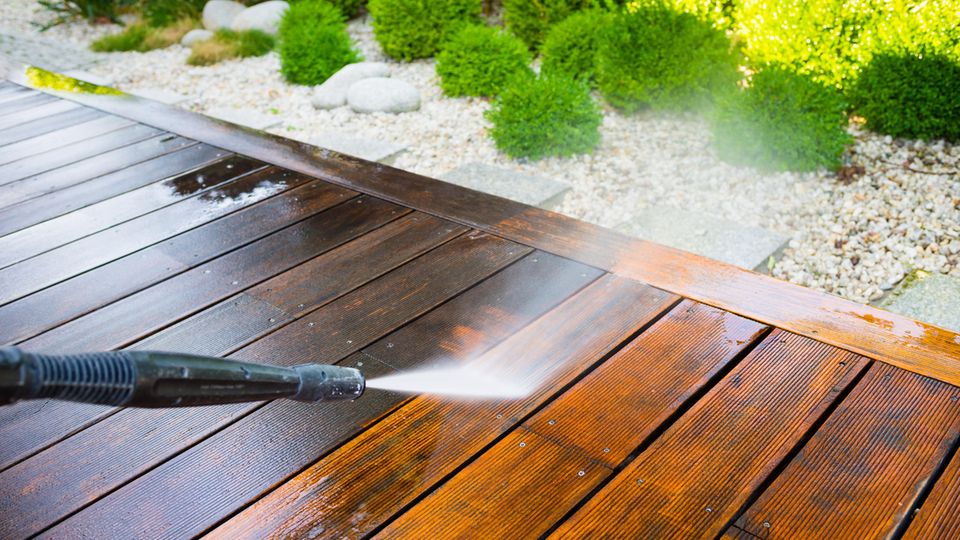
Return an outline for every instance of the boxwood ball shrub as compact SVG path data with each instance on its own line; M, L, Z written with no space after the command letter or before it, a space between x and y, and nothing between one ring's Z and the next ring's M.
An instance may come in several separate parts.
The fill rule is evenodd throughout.
M590 0L503 0L503 17L507 28L521 39L533 50L537 50L546 37L551 26L563 20L577 11L591 5Z
M519 72L529 69L530 55L525 45L516 37L498 28L481 25L468 25L459 30L444 46L443 50L436 56L436 71L440 78L440 85L446 95L453 96L488 96L496 94L505 83Z
M610 23L613 17L611 13L600 9L590 9L573 14L550 29L549 33L541 48L542 61L541 68L544 73L564 75L581 80L593 81L600 32Z
M736 164L749 165L768 170L810 171L822 167L833 169L840 167L843 151L853 140L847 131L846 102L837 89L783 66L768 66L753 75L746 88L737 88L718 99L711 117L714 145L721 159Z
M600 32L596 66L597 86L610 104L629 113L644 108L679 110L696 109L709 102L711 94L734 85L738 79L737 56L724 32L691 14L679 12L659 2L635 6L622 12Z
M355 48L346 30L344 16L338 7L323 0L302 0L291 5L281 21L278 34L282 74L287 81L295 84L312 85L320 84L345 65L359 61L361 57Z
M373 27L376 38L386 54L398 59L409 60L433 56L444 42L448 39L465 23L479 22L483 0L370 0L368 8L373 18Z
M602 121L601 110L591 97L589 88L586 83L561 76L542 75L538 77L528 75L515 77L501 92L487 112L485 117L493 124L489 132L498 149L512 157L538 159L549 156L565 156L590 152L600 141L599 129Z

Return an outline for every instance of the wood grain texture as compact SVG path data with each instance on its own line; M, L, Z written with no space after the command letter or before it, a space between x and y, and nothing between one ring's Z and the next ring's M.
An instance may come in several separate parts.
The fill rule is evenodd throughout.
M469 362L475 367L533 387L528 397L509 401L462 402L423 397L415 399L302 472L210 534L211 538L254 538L320 535L358 537L369 533L462 464L530 412L674 302L676 298L654 289L614 277L603 277L493 349Z
M443 537L539 537L570 510L661 425L672 413L764 331L763 325L689 301L684 301L512 433L387 527L381 535L392 538L420 538L438 534Z
M157 283L263 237L279 229L354 197L355 192L314 180L215 221L195 228L159 244L154 245L35 293L0 308L0 343L10 344L23 341Z
M960 512L956 511L960 503L960 454L955 451L953 456L943 473L934 485L928 497L919 508L902 538L908 540L938 539L949 540L960 537Z
M0 130L4 130L22 125L22 124L79 108L77 103L66 100L62 100L44 104L21 111L5 115L0 118Z
M197 144L170 153L38 198L5 208L0 216L0 237L13 233L110 199L125 194L166 178L171 178L210 165L215 161L227 158L229 153L204 144ZM62 238L66 233L95 220L110 220L115 223L124 216L131 215L124 205L119 208L99 211L110 206L103 206L75 214L68 230L61 229L52 233ZM174 185L165 183L171 191L171 195L175 194ZM204 185L211 185L210 179L205 179ZM135 195L129 195L122 201L128 201ZM45 227L55 227L51 224ZM0 242L7 240L0 238Z
M37 136L12 144L4 146L0 152L0 165L4 165L49 151L102 135L134 125L130 120L114 116L102 116L92 120L58 130L58 131Z
M628 277L767 324L862 354L923 375L960 386L960 334L875 308L851 302L712 260L627 236L553 213L381 165L349 157L265 133L241 131L228 124L159 103L130 96L109 96L57 94L62 97L171 131L370 194L467 225ZM21 72L8 76L16 83L30 86Z
M767 538L889 538L909 515L922 490L954 444L960 431L960 389L885 364L875 364L776 480L737 522L737 526L753 534Z
M280 401L265 406L112 494L65 524L65 530L71 534L83 531L101 535L146 538L180 538L198 535L312 462L407 398L393 393L373 391L355 403L320 406ZM342 364L358 365L368 379L394 369L365 353L368 349L396 351L392 357L412 368L419 361L441 357L464 357L484 350L502 340L597 276L596 271L543 253L527 256L448 302L345 359ZM122 523L108 517L150 505L153 519ZM280 345L260 361L270 361L285 353ZM539 288L544 279L553 284L548 292Z
M15 143L33 137L52 132L83 122L106 116L102 111L85 107L75 107L65 112L42 118L0 131L0 147Z
M639 538L698 538L718 536L775 467L800 443L834 398L869 363L861 357L777 329L697 403L556 530L550 537L619 536Z
M57 101L55 97L38 92L29 92L25 94L17 94L14 98L0 102L0 117L9 114L26 110L36 106Z
M164 134L160 130L140 124L130 124L124 127L61 147L51 144L49 149L31 156L30 159L17 159L0 167L0 201L7 201L12 195L26 189L27 184L34 186L40 185L40 181L32 179L28 181L24 180L85 159L95 158L110 151L120 149L141 141Z

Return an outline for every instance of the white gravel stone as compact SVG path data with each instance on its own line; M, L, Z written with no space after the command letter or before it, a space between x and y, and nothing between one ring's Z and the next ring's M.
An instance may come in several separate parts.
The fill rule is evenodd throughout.
M377 77L390 77L390 68L388 64L381 62L359 62L352 64L348 64L335 73L315 89L311 102L317 109L330 109L346 105L347 91L354 83L366 78Z
M258 30L273 35L278 33L279 25L282 18L289 6L288 2L281 0L273 0L254 5L245 9L234 18L230 26L232 30L239 31Z
M229 0L210 0L204 6L202 14L202 20L204 28L212 31L224 28L230 28L233 23L239 14L247 9L243 4Z
M394 113L412 112L418 110L421 102L419 93L413 85L401 80L382 77L374 77L361 80L351 85L347 93L347 101L352 111L360 113L375 113L379 112Z
M191 47L195 42L205 41L213 37L214 32L206 29L195 29L186 33L181 39L180 44L186 47Z

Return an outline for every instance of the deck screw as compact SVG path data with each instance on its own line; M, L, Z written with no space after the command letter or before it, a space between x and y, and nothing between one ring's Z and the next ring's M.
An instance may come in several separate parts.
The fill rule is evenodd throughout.
M232 285L238 285L238 281L232 281Z
M519 445L521 448L526 446L526 443L525 442L521 442L520 444L519 442Z
M708 507L705 509L707 513L712 513L712 508Z
M585 475L585 471L581 470L578 472L578 476L583 477Z
M274 321L275 323L275 318L269 318L269 322L273 323Z
M549 420L548 423L550 425L555 425L556 423L556 421L554 420Z
M309 322L308 325L310 327L312 327L316 324L313 322Z
M766 528L770 528L771 526L771 524L767 521L765 521L761 524Z
M636 483L639 485L642 485L644 482L644 480L642 479L637 479Z
M952 402L954 402L958 401L958 396L952 396L951 399Z
M846 365L846 362L844 361L840 361L839 364L841 367Z
M301 309L303 309L305 306L305 304L301 303L299 305L298 303L298 308Z
M496 417L498 419L502 419L503 415L501 414L497 414Z
M605 453L609 453L610 449L608 448L604 448L603 451Z

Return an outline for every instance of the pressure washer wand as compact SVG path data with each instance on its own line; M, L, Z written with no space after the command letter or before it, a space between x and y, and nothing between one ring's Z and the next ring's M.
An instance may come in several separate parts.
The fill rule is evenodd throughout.
M308 364L286 367L257 364L212 357L176 353L143 351L123 351L57 355L29 353L17 348L0 348L0 405L26 399L54 399L106 405L155 408L160 407L183 407L269 400L283 398L309 402L356 399L365 391L365 381L361 372L354 368L317 364Z

